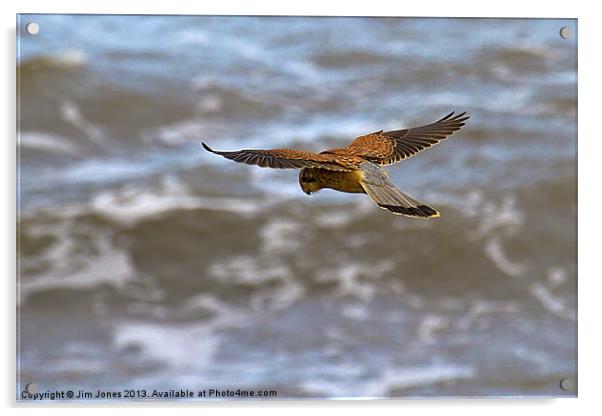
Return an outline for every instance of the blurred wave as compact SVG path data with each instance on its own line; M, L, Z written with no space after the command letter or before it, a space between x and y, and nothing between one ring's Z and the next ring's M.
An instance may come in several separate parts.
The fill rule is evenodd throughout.
M19 291L20 381L54 389L63 386L102 388L268 387L279 390L279 397L371 397L444 395L574 395L557 389L560 378L576 376L576 41L558 37L559 26L577 27L574 20L180 17L26 15L41 25L38 37L19 36ZM324 191L308 199L298 188L296 172L255 169L210 156L198 145L201 138L222 149L293 146L315 151L341 145L362 133L429 123L451 110L471 112L469 125L442 145L389 170L398 187L438 208L443 218L431 222L406 220L380 210L364 197Z

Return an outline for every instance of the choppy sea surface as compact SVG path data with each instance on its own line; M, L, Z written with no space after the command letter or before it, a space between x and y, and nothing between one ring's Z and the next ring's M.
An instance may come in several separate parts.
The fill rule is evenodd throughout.
M576 267L577 29L575 20L471 19L20 15L18 26L18 393L32 381L43 391L61 389L276 389L279 397L574 396L577 388L559 389L563 377L576 381ZM296 171L263 169L236 164L203 151L201 138L217 149L292 147L315 150L344 145L356 136L378 130L429 124L452 110L469 112L472 118L461 131L437 147L387 169L401 189L441 211L440 220L422 221L395 216L374 206L366 196L323 191L308 198L298 187ZM40 25L39 35L27 35L22 27L32 20ZM571 28L571 39L558 36L562 25Z

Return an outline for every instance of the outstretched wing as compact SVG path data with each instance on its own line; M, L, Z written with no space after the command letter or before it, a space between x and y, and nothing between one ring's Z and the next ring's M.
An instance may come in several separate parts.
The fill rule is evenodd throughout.
M208 151L222 156L228 159L238 162L263 167L287 169L302 168L306 167L323 169L337 171L348 171L354 168L345 163L346 159L335 155L323 154L319 154L311 152L288 149L258 150L222 151L216 151L212 149L204 143L202 143L203 147Z
M385 132L381 131L356 138L347 148L350 153L364 158L380 165L388 165L408 158L442 141L464 126L469 117L465 112L456 115L452 112L439 120L431 124L419 127Z
M361 178L360 183L363 188L371 199L380 207L389 211L397 215L402 215L417 218L438 218L440 215L436 210L402 192L390 181L387 173L384 169L372 162L366 161L360 166Z

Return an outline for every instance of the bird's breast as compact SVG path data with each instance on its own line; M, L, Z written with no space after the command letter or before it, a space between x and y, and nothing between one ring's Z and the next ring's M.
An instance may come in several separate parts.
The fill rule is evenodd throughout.
M323 188L328 188L342 192L351 193L366 193L360 183L361 173L359 170L355 170L348 172L331 171L321 170L319 174L319 180Z

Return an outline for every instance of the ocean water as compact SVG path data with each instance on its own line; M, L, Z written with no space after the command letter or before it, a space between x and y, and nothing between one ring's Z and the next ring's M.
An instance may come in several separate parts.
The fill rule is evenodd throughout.
M32 381L43 391L61 389L259 389L276 390L279 398L518 396L575 396L577 387L560 390L560 379L576 380L576 309L577 25L574 19L485 19L19 15L17 31L18 105L18 300L17 396ZM362 133L428 124L453 110L470 112L469 124L443 144L388 169L399 188L441 211L441 219L424 221L390 215L364 197L325 190L308 198L298 187L296 171L262 169L234 163L203 151L201 139L217 149L295 147L315 151L343 145ZM37 36L25 34L24 25L33 20L41 26ZM562 25L571 28L571 39L558 36Z

